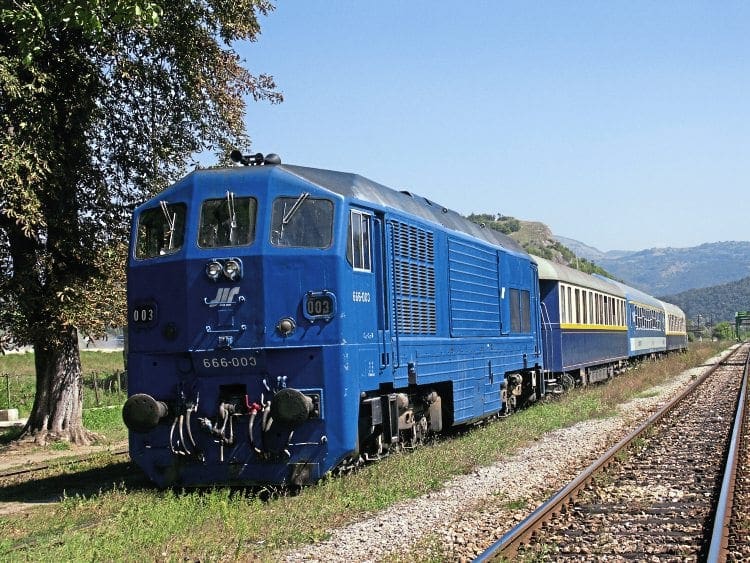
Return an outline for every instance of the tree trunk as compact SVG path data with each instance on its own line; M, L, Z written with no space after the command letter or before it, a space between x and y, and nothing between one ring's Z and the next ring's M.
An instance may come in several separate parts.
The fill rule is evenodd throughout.
M36 375L36 393L33 408L21 438L32 438L36 443L45 444L49 441L63 440L79 445L89 445L96 436L84 428L82 419L83 399L82 375L77 330L73 327L64 327L60 332L56 342L40 340L34 343Z

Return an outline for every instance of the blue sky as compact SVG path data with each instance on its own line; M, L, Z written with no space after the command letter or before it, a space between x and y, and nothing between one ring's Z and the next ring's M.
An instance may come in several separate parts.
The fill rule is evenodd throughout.
M283 162L357 173L397 189L408 189L464 214L479 212L498 213L547 223L555 234L571 237L603 250L683 247L724 240L750 240L750 2L559 2L335 1L279 1L276 10L263 20L259 41L237 46L250 71L272 73L286 100L278 106L250 102L246 120L254 151L279 153Z

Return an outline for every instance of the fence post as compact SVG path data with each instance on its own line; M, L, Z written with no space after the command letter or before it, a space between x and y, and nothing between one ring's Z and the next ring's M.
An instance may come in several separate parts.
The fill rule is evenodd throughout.
M9 384L10 378L10 374L6 373L2 374L6 379L7 402L7 408L10 409L11 407L10 382Z
M96 405L98 408L100 405L99 394L98 381L96 373L96 371L94 371L92 375L95 395Z

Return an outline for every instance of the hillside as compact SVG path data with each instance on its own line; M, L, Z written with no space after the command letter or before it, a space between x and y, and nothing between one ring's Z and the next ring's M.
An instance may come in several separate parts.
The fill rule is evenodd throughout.
M508 235L521 244L524 249L531 254L563 264L587 273L598 273L606 276L613 277L609 272L586 259L578 256L563 244L556 240L548 226L540 222L524 221L508 216L488 214L471 214L467 218L474 222L499 231Z
M750 277L717 286L690 290L673 295L666 296L661 298L677 305L683 309L689 319L695 321L701 315L703 322L710 320L714 323L725 321L733 322L736 311L750 311Z

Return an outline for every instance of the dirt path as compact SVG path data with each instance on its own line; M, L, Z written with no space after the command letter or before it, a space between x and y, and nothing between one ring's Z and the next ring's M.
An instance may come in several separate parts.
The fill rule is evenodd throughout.
M127 440L121 442L87 446L80 446L70 445L69 449L59 450L54 449L50 446L39 446L32 443L0 446L0 472L27 467L33 467L50 461L102 452L122 450L128 446Z

